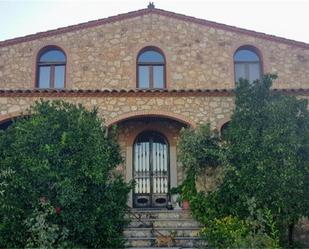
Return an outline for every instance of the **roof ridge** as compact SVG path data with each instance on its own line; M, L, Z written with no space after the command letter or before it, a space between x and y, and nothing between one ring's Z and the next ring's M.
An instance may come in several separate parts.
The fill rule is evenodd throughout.
M88 21L63 27L58 28L39 32L23 36L0 41L0 47L3 47L11 45L18 43L34 40L36 39L59 34L87 28L94 27L108 23L110 23L129 18L131 18L144 15L145 14L154 10L152 9L142 9L138 10L132 11L125 13L119 14L103 18Z
M145 15L145 14L152 13L184 21L187 21L206 26L221 29L232 32L240 33L259 38L299 47L309 49L309 43L307 43L273 35L268 34L234 26L207 20L173 12L161 9L155 8L145 8L104 18L89 21L77 24L50 30L40 32L24 36L8 39L0 42L0 47L3 47L20 43L30 41L41 38L87 28L94 27L105 24Z
M304 42L291 39L274 35L268 34L266 33L253 30L242 28L235 26L217 22L204 19L186 15L164 10L162 9L155 9L159 11L160 11L162 15L166 16L170 16L179 19L189 21L207 26L221 29L233 32L245 34L268 40L273 40L282 43L287 43L285 44L300 46L309 49L309 43Z

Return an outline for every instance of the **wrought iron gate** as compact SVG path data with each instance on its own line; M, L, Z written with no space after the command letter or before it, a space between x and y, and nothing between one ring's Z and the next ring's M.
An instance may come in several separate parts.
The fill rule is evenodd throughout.
M166 207L169 198L168 194L169 190L169 147L167 141L160 133L152 131L148 131L140 134L137 138L134 144L134 153L133 151L134 164L133 177L135 181L135 187L133 195L133 207Z

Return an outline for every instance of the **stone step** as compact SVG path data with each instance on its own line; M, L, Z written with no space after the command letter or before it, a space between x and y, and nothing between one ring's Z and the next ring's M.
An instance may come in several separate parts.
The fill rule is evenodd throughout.
M196 221L192 219L141 219L141 221L139 220L132 220L129 225L128 227L131 228L150 228L153 226L154 228L173 227L171 228L186 227L200 227L200 224Z
M133 209L135 210L131 210L131 214L129 216L132 220L136 219L138 216L138 218L147 219L153 219L155 218L164 219L168 218L173 219L184 219L191 218L191 215L189 211L183 210L139 210Z
M199 248L187 247L160 247L160 249L197 249ZM127 247L127 249L158 249L158 247Z
M127 247L136 248L150 248L156 246L156 239L161 235L171 235L175 236L173 245L175 249L190 248L201 248L200 245L205 243L199 237L200 224L196 221L192 219L190 212L187 210L164 210L144 209L146 210L138 209L132 209L130 215L131 222L128 227L124 231L124 235L127 241ZM163 244L159 246L169 246ZM206 246L201 247L206 249Z
M185 247L160 247L160 249L196 249L198 248L189 247L191 248ZM127 247L127 249L158 249L158 247Z
M173 234L177 237L198 237L199 233L200 227L176 227L178 228L172 227L165 227L161 228L158 228L154 230L151 228L128 228L124 230L124 236L127 238L137 237L141 238L146 237L151 237L151 236L160 234L164 235L168 235Z
M194 248L190 247L191 248L183 247L160 247L160 249L196 249L198 248ZM127 249L158 249L158 247L127 247Z
M201 245L203 245L203 248L207 248L205 242L198 237L175 237L174 240L173 247L190 248L194 247L201 248ZM127 238L126 247L134 247L132 248L141 247L145 247L147 248L156 246L155 243L156 243L156 239L155 237L143 238L134 237L132 238ZM169 245L160 245L166 247Z

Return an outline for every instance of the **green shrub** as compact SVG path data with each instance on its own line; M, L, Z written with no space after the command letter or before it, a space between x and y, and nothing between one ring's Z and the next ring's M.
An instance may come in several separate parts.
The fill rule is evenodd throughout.
M251 83L245 80L238 81L235 93L235 101L236 107L224 136L224 141L219 140L216 132L210 130L209 125L199 127L195 130L189 129L182 132L179 144L180 152L180 159L186 171L187 177L180 189L181 195L189 200L193 216L204 225L219 225L213 221L223 219L230 216L246 222L249 232L247 237L243 238L244 245L248 247L257 247L278 248L280 240L280 246L293 246L293 227L300 217L308 216L309 204L308 185L309 167L309 120L308 101L291 96L275 93L271 91L272 82L276 77L272 75L265 75L261 80ZM223 178L219 186L206 193L197 191L194 183L202 168L223 167Z
M179 155L179 159L182 163L187 172L197 173L204 169L208 167L215 167L219 166L222 162L222 155L219 142L220 142L219 134L214 131L210 130L210 124L203 124L194 129L183 129L181 132L181 139L178 145L180 151Z
M227 248L225 249L233 248L237 248L241 245L243 240L248 234L249 230L245 223L237 218L232 216L228 216L220 219L215 218L214 220L209 222L207 226L201 230L201 234L204 239L208 241L210 247L215 248Z
M83 107L74 105L60 101L46 102L41 101L31 108L31 116L17 121L4 132L0 132L0 248L23 248L29 243L38 243L38 236L53 236L61 231L67 230L67 242L86 248L114 248L123 247L122 230L127 221L124 217L127 210L127 201L130 185L126 184L121 176L117 175L114 170L121 161L120 150L113 132L108 132L102 121L97 115L96 110L88 111ZM35 230L35 222L28 220L44 216L39 205L41 197L47 200L53 208L61 211L57 216L49 214L42 230Z
M293 242L293 227L302 216L308 215L309 205L308 185L309 167L309 120L308 101L280 93L275 93L271 90L272 82L276 77L272 75L266 75L261 80L251 83L245 80L239 80L235 92L235 110L233 114L226 133L226 156L229 166L234 169L227 173L221 188L222 199L234 204L231 211L244 218L249 215L247 207L246 200L254 198L258 209L270 209L280 232L281 246L291 246ZM289 245L283 244L289 238Z
M57 224L53 223L53 220L56 220L56 216L60 214L60 209L55 209L50 203L43 198L40 199L39 207L35 209L31 215L25 220L25 224L27 228L28 236L26 248L43 248L50 249L58 247L65 248L63 247L74 246L67 241L68 233L69 231L64 227L62 227Z
M219 219L208 220L208 225L201 230L201 234L202 238L208 241L210 247L215 248L221 249L230 248L245 248L243 249L252 248L252 249L261 248L276 249L280 248L279 243L279 239L278 234L276 230L269 234L264 229L264 224L256 220L240 220L239 218L231 216L227 216Z

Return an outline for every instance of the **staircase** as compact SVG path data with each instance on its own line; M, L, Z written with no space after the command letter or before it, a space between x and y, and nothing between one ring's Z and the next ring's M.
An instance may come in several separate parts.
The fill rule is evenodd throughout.
M124 235L127 241L126 248L137 249L148 248L158 248L156 242L156 237L169 236L173 237L173 241L170 248L206 248L206 245L203 246L203 241L199 238L198 234L200 227L199 223L192 219L189 211L181 210L172 210L132 209L130 214L131 222L129 226L124 231ZM169 247L163 244L160 246Z

